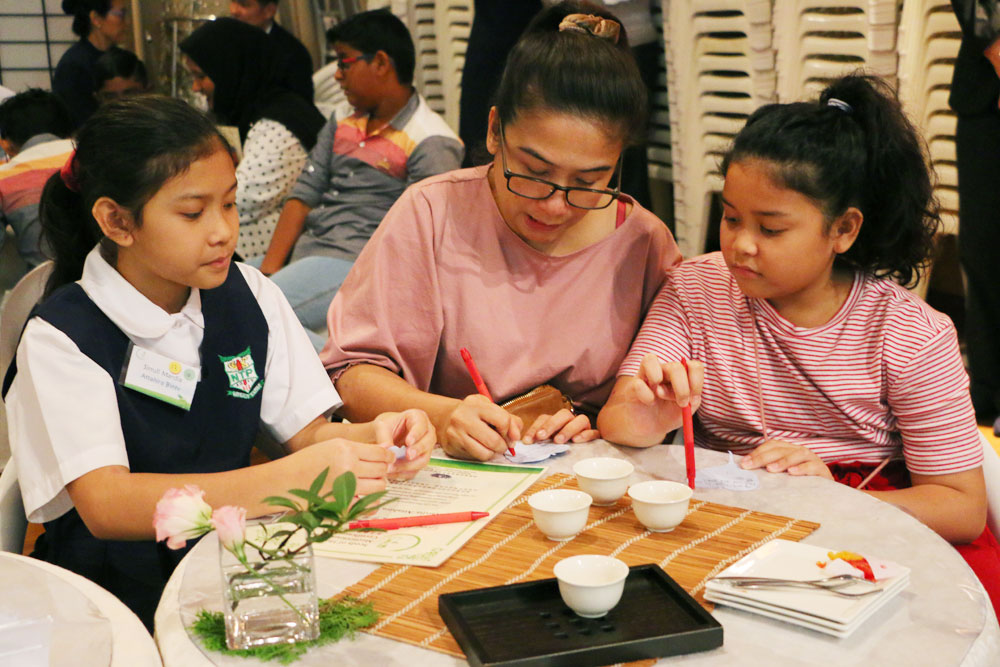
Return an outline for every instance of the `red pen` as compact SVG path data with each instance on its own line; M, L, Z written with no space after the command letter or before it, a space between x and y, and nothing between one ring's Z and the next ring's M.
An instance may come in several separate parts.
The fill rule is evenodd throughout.
M349 524L348 529L369 528L378 528L388 530L409 527L440 524L472 521L489 516L489 512L471 511L461 512L404 517L379 519L359 520Z
M463 347L460 351L461 356L476 387L478 393L486 397L492 402L493 399L474 362L468 349ZM508 450L511 456L515 456L515 451L512 446L508 446Z
M687 479L689 487L693 490L695 489L696 466L695 462L694 443L692 412L690 398L688 404L681 408L682 414ZM687 361L682 359L681 362L685 370L688 370Z

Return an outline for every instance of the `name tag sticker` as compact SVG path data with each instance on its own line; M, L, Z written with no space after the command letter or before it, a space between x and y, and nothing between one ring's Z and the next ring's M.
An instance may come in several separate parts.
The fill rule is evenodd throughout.
M127 354L127 359L122 381L122 385L131 389L189 411L200 376L200 367L187 365L147 349L130 344Z

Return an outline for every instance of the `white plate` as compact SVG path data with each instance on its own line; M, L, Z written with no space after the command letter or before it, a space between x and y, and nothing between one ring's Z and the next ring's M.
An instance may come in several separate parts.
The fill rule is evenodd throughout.
M813 622L824 620L841 627L852 625L873 607L881 606L909 583L909 568L901 568L904 574L879 582L884 589L882 594L856 598L839 597L828 592L798 588L776 589L753 589L737 588L719 580L710 580L706 585L706 591L713 591L758 607L766 607L777 613L802 615L801 619ZM774 540L759 548L722 572L718 576L746 576L808 580L824 578L829 575L816 562L828 562L828 552L836 550L785 540Z
M901 577L877 597L876 603L868 606L849 624L840 624L819 618L772 606L752 600L733 596L721 591L707 590L704 596L706 600L729 606L838 637L846 637L866 621L878 610L884 606L909 584L908 577Z

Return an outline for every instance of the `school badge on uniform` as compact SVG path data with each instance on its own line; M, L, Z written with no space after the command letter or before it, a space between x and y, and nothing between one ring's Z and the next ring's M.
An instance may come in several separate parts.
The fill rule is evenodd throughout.
M246 399L251 399L259 392L263 384L256 372L250 346L237 355L227 357L219 355L220 360L227 375L230 388L226 395Z

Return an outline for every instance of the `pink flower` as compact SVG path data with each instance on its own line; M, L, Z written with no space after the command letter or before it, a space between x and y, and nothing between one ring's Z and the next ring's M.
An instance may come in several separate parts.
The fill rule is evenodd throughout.
M245 536L246 510L241 507L225 506L217 509L212 513L211 524L215 529L222 546L239 557L242 555Z
M169 489L157 503L153 519L153 524L156 534L156 541L166 540L167 546L171 549L179 549L185 546L187 540L196 538L212 530L211 518L212 508L204 500L204 491L193 485L187 485L182 489Z

